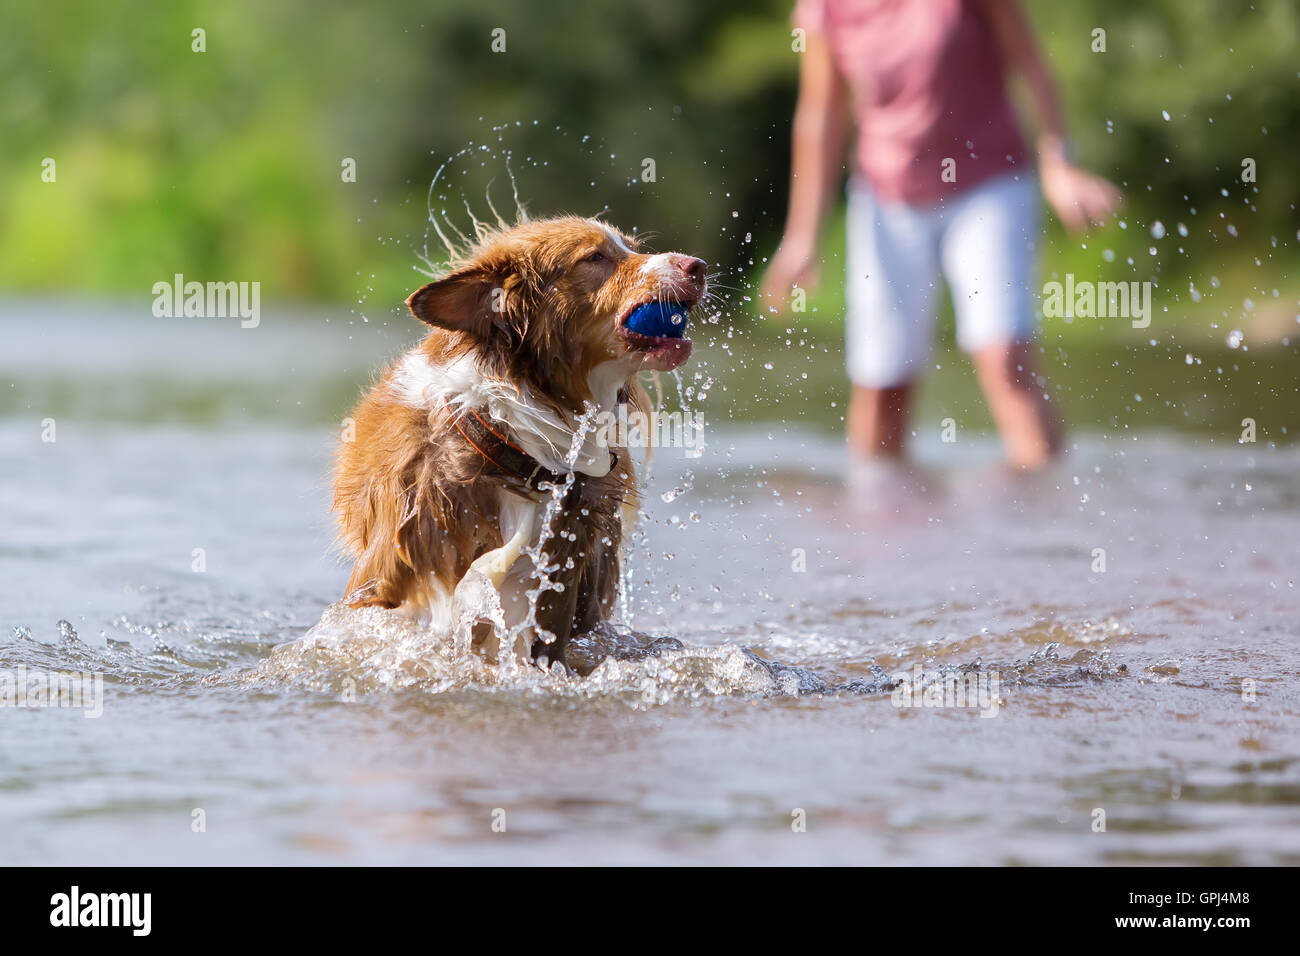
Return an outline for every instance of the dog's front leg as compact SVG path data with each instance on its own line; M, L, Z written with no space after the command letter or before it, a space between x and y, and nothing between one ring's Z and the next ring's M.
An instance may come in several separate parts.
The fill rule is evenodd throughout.
M452 621L458 629L466 619L481 620L485 617L492 622L496 634L504 633L510 627L502 600L502 588L511 569L520 558L533 533L539 508L536 502L504 493L499 521L504 542L501 546L483 554L474 560L454 591L452 602ZM499 647L495 635L484 643L484 650L490 658ZM530 648L524 646L523 653L527 657Z

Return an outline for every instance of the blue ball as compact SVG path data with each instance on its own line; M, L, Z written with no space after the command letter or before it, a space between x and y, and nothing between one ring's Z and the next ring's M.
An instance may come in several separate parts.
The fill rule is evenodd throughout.
M688 306L676 303L666 303L650 302L637 307L629 316L624 325L631 331L646 336L680 338L684 336L687 324Z

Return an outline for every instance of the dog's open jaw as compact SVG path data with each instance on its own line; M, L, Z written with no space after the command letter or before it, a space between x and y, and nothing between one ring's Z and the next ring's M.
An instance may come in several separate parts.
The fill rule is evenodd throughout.
M641 355L641 368L667 370L678 367L690 358L693 346L686 335L689 319L702 300L705 290L702 261L670 253L643 257L638 271L643 280L651 285L650 295L642 297L624 309L618 319L619 334L630 349Z
M655 299L645 301L629 307L619 319L618 330L628 349L640 356L640 369L666 371L679 367L690 358L693 348L691 340L685 336L685 328L691 313L699 303L698 296L694 301L666 300L662 301ZM648 307L668 317L668 322L675 320L681 325L681 331L667 334L655 334L633 330L627 326L629 319ZM649 323L649 327L664 326L663 321Z

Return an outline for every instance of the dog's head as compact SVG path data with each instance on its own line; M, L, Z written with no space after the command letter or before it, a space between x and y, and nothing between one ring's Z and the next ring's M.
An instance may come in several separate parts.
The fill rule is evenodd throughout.
M601 363L611 362L629 378L642 369L672 370L688 360L693 346L685 336L688 314L702 301L706 288L704 261L677 253L643 254L636 240L599 221L574 216L531 221L487 235L445 277L424 286L408 297L407 304L416 317L432 326L460 333L462 341L500 374L524 378L558 398L581 401L589 372Z

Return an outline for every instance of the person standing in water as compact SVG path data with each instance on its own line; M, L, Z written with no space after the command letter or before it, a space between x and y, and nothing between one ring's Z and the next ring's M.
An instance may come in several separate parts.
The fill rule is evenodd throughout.
M1060 427L1032 362L1036 314L1034 291L1039 189L1066 226L1074 231L1110 216L1122 198L1116 186L1075 166L1069 159L1056 90L1017 0L799 0L791 21L806 34L795 117L789 211L784 235L764 278L762 294L773 308L782 307L794 287L816 283L817 242L830 197L839 184L849 125L857 129L848 206L847 367L853 387L847 420L848 442L856 458L901 457L912 389L929 357L940 273L953 293L959 347L970 354L1011 465L1034 469L1050 461L1060 449ZM1026 80L1038 121L1037 177L1005 88L1005 77L1014 72Z

